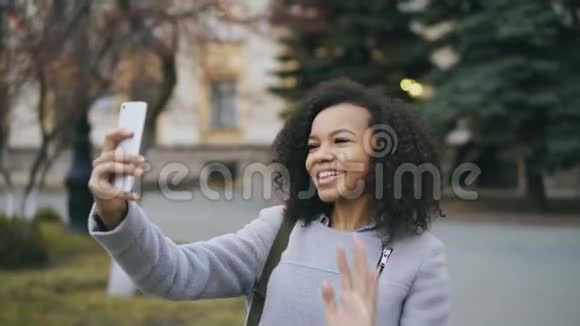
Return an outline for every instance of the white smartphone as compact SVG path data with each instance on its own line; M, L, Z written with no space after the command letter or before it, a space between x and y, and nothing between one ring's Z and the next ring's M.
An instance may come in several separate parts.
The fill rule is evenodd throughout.
M121 106L119 116L118 127L133 133L133 137L119 142L119 146L125 153L137 155L140 152L144 129L147 107L147 102L124 102ZM131 192L135 182L135 176L117 176L114 181L115 188L125 192Z

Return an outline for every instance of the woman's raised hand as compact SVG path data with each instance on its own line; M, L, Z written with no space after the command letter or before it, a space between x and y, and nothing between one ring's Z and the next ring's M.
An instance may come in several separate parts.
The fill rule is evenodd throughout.
M124 192L114 187L112 183L116 175L132 175L138 177L143 174L144 157L140 155L133 155L125 153L117 147L120 142L133 136L130 132L125 131L121 129L117 129L107 133L101 154L93 162L93 170L89 182L89 187L95 198L95 209L104 224L109 228L113 228L119 224L125 216L127 207L127 201L139 199L138 195L128 192Z
M326 322L326 326L374 326L376 319L377 293L378 291L378 279L376 271L367 271L367 260L365 248L361 239L356 236L354 238L354 268L350 270L343 247L337 249L337 257L340 275L340 280L341 292L337 303L335 299L335 292L332 286L327 282L324 283L322 289Z

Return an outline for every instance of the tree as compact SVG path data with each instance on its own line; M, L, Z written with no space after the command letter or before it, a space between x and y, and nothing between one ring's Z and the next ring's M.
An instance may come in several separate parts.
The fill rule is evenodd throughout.
M451 45L459 55L460 59L456 65L446 70L437 69L432 75L432 81L435 87L435 96L423 105L423 113L443 131L449 130L458 118L467 118L476 140L482 146L494 146L501 149L518 150L525 158L528 196L541 207L547 208L543 179L544 172L572 166L580 161L580 103L577 98L578 73L580 52L578 26L578 1L513 0L465 1L452 0L448 1L431 1L423 17L425 24L453 23L454 27L446 36L436 41L437 46Z
M15 1L4 1L0 3L0 176L2 177L4 184L3 190L6 207L6 215L11 216L16 213L14 189L10 172L6 164L8 154L7 150L8 146L10 130L10 122L11 110L17 95L29 79L31 74L30 63L27 56L22 50L20 39L24 31L22 19L18 14L18 8Z
M281 85L271 88L272 92L292 102L300 100L305 93L321 81L336 77L345 76L384 92L401 97L408 97L400 88L400 81L405 78L419 78L431 68L427 54L427 44L415 33L411 30L412 12L402 10L405 1L372 0L368 1L335 1L314 0L310 1L278 1L272 19L274 23L283 27L289 32L279 40L287 50L277 58L283 67L274 73L282 80Z
M34 83L32 87L38 90L37 118L40 127L41 143L36 153L25 188L19 214L33 211L26 208L32 195L43 185L45 177L55 159L75 142L75 162L69 178L69 186L75 184L84 189L76 189L70 193L87 192L86 186L90 169L90 145L88 137L87 111L98 98L115 92L114 85L115 71L123 55L131 51L151 53L160 60L160 79L152 91L142 98L150 103L146 124L145 147L153 146L156 119L170 99L177 81L176 63L177 41L180 32L187 32L192 43L211 36L212 32L208 21L227 21L237 24L248 24L248 19L229 14L228 8L229 2L225 0L212 0L183 2L174 0L154 1L119 0L93 1L34 0L30 1L10 1L10 19L18 18L18 31L5 32L6 28L0 30L3 36L0 51L0 101L8 104L1 106L0 155L5 152L7 140L7 118L13 97L18 93L4 85L15 85L11 76L22 76L22 81ZM10 173L4 167L0 156L0 170L6 182L10 182ZM74 214L84 221L87 214ZM6 46L8 38L12 47L8 53ZM131 96L144 96L132 91ZM87 194L85 201L93 201ZM2 2L2 15L5 9Z

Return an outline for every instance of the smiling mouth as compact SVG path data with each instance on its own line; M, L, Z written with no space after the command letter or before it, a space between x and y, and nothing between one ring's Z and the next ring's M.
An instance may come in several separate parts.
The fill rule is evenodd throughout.
M344 174L344 171L334 170L322 170L324 171L320 171L317 175L318 185L323 186L328 185L334 183L338 178L339 177Z

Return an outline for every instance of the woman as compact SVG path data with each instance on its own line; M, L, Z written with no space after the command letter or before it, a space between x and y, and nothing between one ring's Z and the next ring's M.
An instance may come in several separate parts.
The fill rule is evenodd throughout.
M326 322L328 326L349 325L349 319L360 320L355 325L446 325L450 305L449 282L443 244L428 231L432 215L440 213L436 187L437 176L424 171L437 171L437 153L428 134L418 120L402 102L384 98L349 80L341 79L320 84L289 119L274 141L274 161L287 168L275 176L275 183L285 194L285 204L263 209L257 218L236 233L220 236L204 242L176 245L148 220L142 208L135 203L137 196L116 191L109 182L115 174L142 175L144 158L115 152L118 142L130 136L122 131L108 133L102 154L94 161L94 170L89 185L95 196L95 204L89 220L90 233L124 269L144 292L176 300L239 296L243 295L251 302L253 289L260 276L273 241L284 217L297 221L279 263L270 276L260 325L322 325ZM334 289L340 285L339 304L334 304ZM350 273L347 263L354 259L354 273ZM376 282L372 282L373 275L362 271L376 270ZM335 251L340 246L337 265ZM321 300L319 287L323 284L323 295ZM359 240L352 240L355 232ZM349 257L352 251L359 254Z

